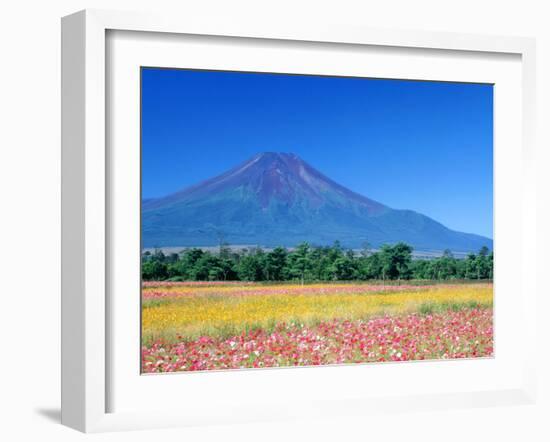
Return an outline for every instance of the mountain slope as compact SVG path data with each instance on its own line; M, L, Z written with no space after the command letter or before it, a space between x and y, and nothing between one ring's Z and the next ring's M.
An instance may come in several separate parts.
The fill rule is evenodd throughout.
M480 236L453 231L425 216L409 210L395 210L343 187L318 171L294 154L269 152L259 154L223 174L162 198L142 200L142 241L144 247L183 246L215 246L222 240L231 244L248 244L266 246L294 246L303 240L318 245L327 245L339 240L345 247L361 247L366 240L373 246L404 241L421 250L442 250L448 248L455 251L476 251L484 245L492 249L492 240Z

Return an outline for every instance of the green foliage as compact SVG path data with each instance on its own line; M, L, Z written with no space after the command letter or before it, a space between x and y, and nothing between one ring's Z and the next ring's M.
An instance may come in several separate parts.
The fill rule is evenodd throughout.
M400 242L393 246L383 245L380 250L382 267L382 279L410 279L411 273L410 269L412 258L412 247L404 243Z
M263 263L264 259L263 254L256 253L252 255L246 255L241 258L237 266L237 273L240 280L245 281L261 281L265 280L264 275Z
M267 254L265 261L265 274L266 280L275 281L282 281L288 279L288 274L287 261L288 253L286 249L282 247L277 247Z
M308 243L302 243L289 255L288 264L288 273L291 277L300 279L303 284L307 274L309 276L311 272L312 267L311 256L311 251L310 247Z
M232 280L251 281L283 281L294 280L303 283L313 281L382 280L447 280L460 279L481 280L493 278L493 252L485 248L477 254L470 254L464 259L455 258L449 250L445 251L441 257L432 259L412 259L412 246L401 242L393 245L384 245L377 251L372 251L367 245L359 252L343 249L337 241L332 247L313 247L307 243L300 244L295 248L289 250L283 247L277 247L271 250L264 250L260 248L244 249L237 252L223 244L217 253L194 248L184 250L167 256L159 250L152 252L147 251L142 254L142 276L144 280L199 281L228 281Z

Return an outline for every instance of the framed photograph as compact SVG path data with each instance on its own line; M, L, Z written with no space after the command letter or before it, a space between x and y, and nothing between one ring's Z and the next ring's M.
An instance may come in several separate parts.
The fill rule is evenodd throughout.
M247 23L224 23L103 11L85 11L63 18L62 355L62 422L85 432L343 415L366 415L371 412L530 403L535 396L534 319L536 310L535 253L534 107L534 43L532 39L307 25L301 28Z

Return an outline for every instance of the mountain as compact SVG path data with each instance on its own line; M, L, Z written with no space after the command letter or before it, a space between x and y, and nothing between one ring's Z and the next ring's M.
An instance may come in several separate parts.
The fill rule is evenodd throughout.
M333 181L293 153L261 153L220 175L162 198L142 200L142 242L144 247L191 246L213 246L223 241L233 245L294 246L303 241L316 245L329 245L338 240L343 246L359 248L366 242L375 247L384 243L407 242L419 250L440 250L449 249L459 252L477 251L484 245L492 249L492 240L481 236L451 230L430 218L410 210L396 210L354 192Z

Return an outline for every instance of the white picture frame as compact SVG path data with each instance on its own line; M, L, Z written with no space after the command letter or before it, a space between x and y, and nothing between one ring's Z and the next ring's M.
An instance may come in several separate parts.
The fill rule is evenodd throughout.
M534 121L535 103L535 44L534 39L409 31L394 31L305 24L299 27L282 24L207 21L189 17L180 18L95 10L87 10L63 18L62 25L62 349L62 424L87 432L172 426L203 425L227 422L246 422L301 417L367 414L375 409L389 411L533 403L536 394L534 345L535 339L526 340L526 346L520 354L522 369L521 382L505 388L478 389L453 393L433 391L423 394L349 398L333 396L315 402L262 408L252 403L241 402L234 405L247 413L209 413L198 407L195 413L177 408L145 411L110 411L109 401L111 358L107 329L112 320L109 301L108 253L113 231L108 228L114 199L109 195L108 135L106 131L108 86L106 82L107 51L106 36L109 31L133 31L180 35L233 37L292 42L331 43L372 46L382 48L425 49L474 53L480 58L487 54L511 54L521 59L521 119L515 123L521 132L521 212L516 233L521 240L519 244L522 262L521 280L516 281L521 291L521 327L526 336L534 336L537 293L534 262L536 254L535 222L536 190L534 169L535 157Z

